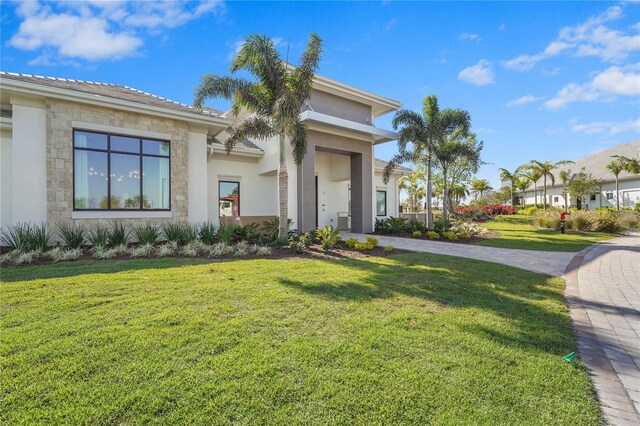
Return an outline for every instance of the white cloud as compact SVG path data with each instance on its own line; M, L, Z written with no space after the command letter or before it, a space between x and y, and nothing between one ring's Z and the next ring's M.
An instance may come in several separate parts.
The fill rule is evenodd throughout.
M479 41L483 38L480 35L471 33L461 33L458 38L461 40L478 41Z
M562 54L572 52L578 57L595 56L606 62L618 63L626 59L631 53L640 49L640 34L625 34L620 31L610 29L605 24L623 17L622 7L618 6L611 6L601 14L593 16L586 21L575 26L562 28L557 38L547 45L543 51L533 55L523 54L501 62L504 67L512 70L525 71L532 69L537 63L545 59Z
M477 64L468 67L459 72L458 77L461 80L476 85L481 86L491 84L494 82L494 74L491 63L486 60L480 60Z
M572 132L577 133L594 134L606 132L613 135L630 132L640 133L640 118L638 119L634 119L617 122L601 122L579 123L577 119L572 121L572 126L571 128Z
M385 23L384 28L387 33L390 30L399 23L398 19L394 18L391 19Z
M55 63L65 63L69 57L91 61L122 58L136 54L144 43L140 32L145 29L153 34L159 32L164 28L174 28L208 13L221 9L221 1L201 1L193 3L187 3L168 1L110 1L88 0L75 2L55 2L41 3L37 1L23 2L17 7L17 14L22 20L17 31L7 43L18 49L30 51L41 51L40 55L31 61L35 65L51 65Z
M526 95L519 98L514 99L510 101L505 105L509 107L515 106L518 106L534 102L539 100L543 98L541 97L537 97L533 95Z
M581 85L573 83L567 85L559 91L557 95L545 103L546 109L559 109L564 107L571 103L582 101L587 102L605 98L613 98L617 96L640 96L640 63L623 67L613 66L599 73L589 82Z

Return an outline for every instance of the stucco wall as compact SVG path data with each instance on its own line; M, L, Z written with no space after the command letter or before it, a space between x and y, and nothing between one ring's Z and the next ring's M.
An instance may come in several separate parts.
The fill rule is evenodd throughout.
M50 226L72 219L80 223L92 223L126 217L128 221L143 220L152 220L157 221L171 219L186 220L188 213L188 125L184 122L143 115L135 113L59 100L46 100L46 134L47 158L46 162L47 180L47 218ZM171 145L171 210L169 214L162 212L73 212L73 141L72 137L74 125L79 123L87 123L83 127L94 125L104 129L134 136L144 136L136 132L147 132L167 135Z
M0 228L12 224L12 143L11 130L7 129L8 130L2 130L0 137Z
M372 116L371 107L357 102L324 92L314 90L310 102L313 111L365 124L372 120Z
M387 195L387 199L386 208L387 208L386 215L382 216L377 216L375 200L374 201L374 217L381 219L387 218L391 216L395 217L399 217L398 182L399 177L396 175L392 175L387 183L384 183L382 172L374 172L374 192L380 190L386 191Z
M318 226L322 227L327 225L331 225L337 228L337 213L348 213L349 207L348 201L349 191L350 167L349 157L341 155L323 152L317 152L315 165L316 169L316 175L318 179ZM340 165L340 173L338 173L338 167L335 165Z

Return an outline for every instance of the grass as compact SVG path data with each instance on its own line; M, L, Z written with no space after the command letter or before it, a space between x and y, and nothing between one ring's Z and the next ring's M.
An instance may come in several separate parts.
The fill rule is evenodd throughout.
M334 261L301 259L220 261L181 259L106 261L9 268L2 270L2 297L0 301L1 424L177 424L510 424L598 425L601 416L584 365L562 362L562 356L576 349L560 279L490 263L429 254L408 254L397 256Z
M482 240L476 243L477 245L517 249L571 252L577 252L597 242L606 240L614 237L616 235L599 232L581 232L568 230L563 234L556 230L538 229L531 225L531 216L514 215L512 216L502 216L496 219L483 223L482 226L500 233L500 237Z

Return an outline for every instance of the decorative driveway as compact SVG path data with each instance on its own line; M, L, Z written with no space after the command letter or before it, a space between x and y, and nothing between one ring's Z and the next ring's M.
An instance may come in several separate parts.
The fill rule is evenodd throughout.
M441 254L487 261L502 264L536 272L557 276L563 275L567 266L576 253L511 249L477 246L469 244L434 241L377 235L372 235L379 240L380 245L384 246L391 245L396 248L414 251ZM368 235L344 232L340 235L345 239L352 237L359 238L362 242Z
M606 423L614 425L640 425L640 233L596 244L580 252L569 265L565 277L567 281L566 296L570 306L572 320L578 340L580 358L588 368L601 404Z

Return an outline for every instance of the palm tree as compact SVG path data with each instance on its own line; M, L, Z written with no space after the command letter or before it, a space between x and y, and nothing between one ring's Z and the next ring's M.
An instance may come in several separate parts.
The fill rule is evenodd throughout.
M528 175L526 174L521 174L514 182L514 188L522 193L522 204L523 208L526 207L526 191L530 183L530 179Z
M619 175L625 168L625 164L624 159L619 156L604 166L614 175L615 179L616 203L616 210L620 210L619 199Z
M548 161L542 162L537 160L533 160L528 164L523 167L530 169L533 172L537 172L538 176L543 178L544 197L543 204L543 209L546 210L547 202L547 177L551 180L552 185L556 184L555 183L555 177L552 171L556 168L562 165L575 163L573 161L565 160L558 161L554 163ZM536 195L536 206L537 204L537 193Z
M476 201L477 199L477 195L479 194L481 199L482 198L485 191L488 191L492 189L492 188L487 179L474 179L471 184L472 191L473 190L476 194Z
M286 160L286 138L290 143L295 164L300 165L307 151L307 133L306 128L299 118L302 107L311 97L315 72L318 67L322 50L322 40L313 32L300 60L300 65L292 71L283 60L268 37L256 34L249 36L231 64L230 71L233 75L240 70L246 70L255 77L256 81L252 81L239 77L225 77L209 74L202 77L202 81L195 91L194 104L195 108L202 108L207 98L222 98L233 101L231 111L236 116L243 110L250 111L251 115L229 129L230 137L224 142L228 154L236 144L247 138L265 139L276 136L279 138L278 192L279 202L279 238L286 238L288 230L288 176Z
M394 169L403 163L411 161L417 164L425 164L427 177L426 190L426 225L428 229L433 229L432 196L433 198L432 165L434 158L434 145L443 139L455 129L462 126L467 132L470 126L470 118L466 111L451 109L440 109L436 95L425 96L423 103L422 115L414 111L402 109L395 114L392 123L394 130L398 131L398 153L389 161L384 171L384 179L386 183Z
M468 196L470 192L467 186L463 183L457 183L452 185L449 191L450 198L454 201L455 205L459 205L462 199Z
M568 202L567 198L568 190L567 192L568 183L571 181L572 177L572 173L570 169L564 169L566 170L561 170L559 173L559 178L561 179L563 186L564 208L565 210L568 209Z
M412 212L417 213L418 211L419 200L421 200L425 195L425 188L419 184L422 179L423 181L423 176L419 173L416 170L413 174L406 176L401 177L398 182L400 189L404 189L408 192L409 202Z
M449 200L447 176L448 170L452 163L461 158L466 158L473 163L480 163L479 151L467 140L471 136L468 132L468 127L461 127L456 128L446 139L441 139L434 146L434 157L437 167L441 170L443 179L443 219L448 219L448 206ZM459 111L461 115L466 116L467 123L470 123L470 117L466 111ZM482 148L482 143L479 143L480 149Z
M509 181L510 185L511 204L515 209L515 204L514 187L515 181L519 176L519 169L517 169L513 172L509 172L508 170L503 168L499 168L500 178L503 181Z

